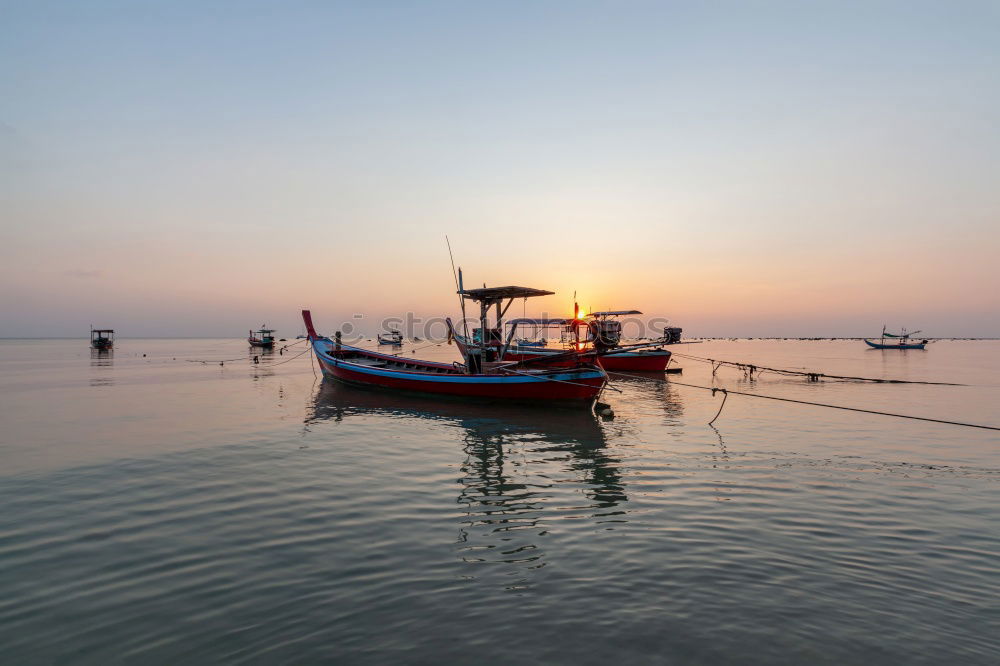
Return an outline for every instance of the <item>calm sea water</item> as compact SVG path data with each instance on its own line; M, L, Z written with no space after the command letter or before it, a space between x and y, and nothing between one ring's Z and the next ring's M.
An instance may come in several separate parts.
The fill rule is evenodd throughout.
M84 341L0 341L0 663L582 663L856 663L996 664L1000 657L1000 433L731 396L714 428L708 426L722 395L645 379L620 379L606 396L617 416L608 422L580 412L444 403L344 387L314 378L308 356L265 354L260 364L188 362L246 356L245 344L235 340L121 340L112 354L91 353ZM924 352L870 352L858 342L736 341L676 347L691 354L841 374L961 382L963 387L818 382L767 374L752 382L731 368L719 370L716 385L773 395L1000 426L1000 341L937 342ZM676 382L709 385L708 365L685 360ZM443 345L418 351L425 358L455 360L454 348Z

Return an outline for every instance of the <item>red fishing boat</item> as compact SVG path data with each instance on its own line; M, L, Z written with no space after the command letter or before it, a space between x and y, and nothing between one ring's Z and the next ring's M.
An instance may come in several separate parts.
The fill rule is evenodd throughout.
M317 335L309 311L305 309L302 314L309 340L324 374L346 383L401 391L453 397L529 403L538 405L569 404L592 405L607 382L607 376L602 369L592 364L580 363L573 367L516 367L484 359L483 355L471 354L467 363L439 363L384 354L343 344L338 331L333 340Z
M607 370L642 372L663 372L671 357L671 352L660 347L670 339L635 345L622 346L621 342L622 328L618 316L643 314L636 310L591 313L582 319L577 316L566 319L538 319L520 318L508 322L510 329L506 337L506 345L497 333L492 338L500 356L506 361L543 361L550 358L555 364L569 364L575 361L572 353L593 354L601 366ZM559 328L563 342L563 348L524 346L510 343L515 337L517 328L522 326L534 329ZM451 334L461 349L470 344L470 340L452 328ZM675 335L679 340L679 329L670 329ZM472 342L479 339L478 332Z

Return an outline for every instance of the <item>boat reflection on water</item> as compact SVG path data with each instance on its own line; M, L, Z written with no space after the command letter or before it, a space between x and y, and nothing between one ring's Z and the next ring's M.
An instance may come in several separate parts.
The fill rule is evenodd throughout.
M628 373L616 373L611 376L614 385L628 392L628 401L634 404L648 404L662 406L662 410L666 418L665 423L672 425L679 425L683 422L684 404L678 390L663 373L635 372ZM679 435L681 430L674 433Z
M98 368L97 373L90 378L89 385L93 387L105 387L114 385L114 378L107 374L114 365L114 353L113 348L109 347L103 348L91 348L90 353L90 366L93 368Z
M606 444L604 431L593 414L585 410L554 409L550 410L534 409L504 402L488 403L412 393L402 393L345 384L325 377L319 384L312 401L312 408L305 421L307 425L315 421L330 420L340 421L353 414L362 415L382 414L450 422L466 428L470 435L485 437L501 434L516 436L533 435L551 443L570 443L587 447L601 447Z
M504 564L518 569L507 573L503 584L517 590L527 585L526 572L544 566L544 544L550 531L561 520L589 520L608 529L627 520L623 506L628 500L619 460L607 443L615 435L591 413L568 410L547 411L513 406L444 401L418 396L408 396L350 386L324 379L316 393L305 425L327 420L342 421L355 416L380 414L444 422L461 427L464 457L459 467L457 503L463 508L456 545L459 557L469 564Z
M91 367L108 366L113 365L114 353L113 349L94 349L90 349Z

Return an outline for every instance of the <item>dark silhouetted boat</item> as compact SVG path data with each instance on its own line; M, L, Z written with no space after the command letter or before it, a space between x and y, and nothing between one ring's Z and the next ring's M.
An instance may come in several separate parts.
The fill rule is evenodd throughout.
M114 329L95 329L91 328L91 347L98 350L108 350L113 348L114 340Z
M377 341L379 345L400 346L403 344L404 340L403 335L397 330L392 330L387 335L377 334Z
M880 341L876 343L864 338L864 342L870 347L877 349L910 350L912 349L923 350L928 342L925 338L918 343L908 341L911 338L922 331L907 332L904 328L900 334L888 333L884 325ZM891 342L885 342L888 338Z

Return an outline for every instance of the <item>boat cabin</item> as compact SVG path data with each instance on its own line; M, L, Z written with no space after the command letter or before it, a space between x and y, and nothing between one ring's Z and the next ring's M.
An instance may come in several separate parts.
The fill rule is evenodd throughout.
M464 299L478 303L480 307L479 321L481 325L473 331L473 341L476 346L468 348L469 356L481 356L480 359L467 358L467 363L479 365L496 361L502 354L502 349L505 345L502 332L504 316L515 300L551 295L555 293L546 290L516 286L490 287L465 289L460 286L458 293ZM495 321L493 327L488 324L490 308L495 308Z
M274 342L274 333L277 329L268 329L264 327L256 331L250 331L248 339L251 345L260 346L273 346Z

